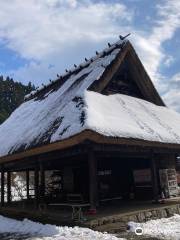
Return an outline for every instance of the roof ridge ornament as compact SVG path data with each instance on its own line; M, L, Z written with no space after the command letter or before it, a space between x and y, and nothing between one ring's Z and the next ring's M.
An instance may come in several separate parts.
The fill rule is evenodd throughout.
M120 35L119 36L120 40L122 40L122 41L131 35L131 33L128 33L128 34L124 36Z

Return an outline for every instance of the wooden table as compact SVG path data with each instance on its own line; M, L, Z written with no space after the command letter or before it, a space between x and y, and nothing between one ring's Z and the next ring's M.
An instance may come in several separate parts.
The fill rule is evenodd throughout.
M82 209L86 207L88 207L91 205L88 203L50 203L52 204L48 204L48 206L60 206L71 207L72 209L72 219L73 221L77 221L79 222L84 221L83 213Z

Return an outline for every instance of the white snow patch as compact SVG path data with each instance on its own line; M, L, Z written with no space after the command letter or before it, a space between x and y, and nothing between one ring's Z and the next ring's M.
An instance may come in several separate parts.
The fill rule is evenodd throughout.
M174 240L179 240L180 238L180 215L177 215L177 214L172 217L168 218L163 218L155 220L151 220L145 223L140 223L130 222L129 221L130 231L135 232L135 230L137 227L141 227L143 230L143 235L148 235L152 237L155 237L159 239Z
M86 128L93 130L103 135L108 136L130 138L134 138L152 141L164 142L169 143L176 143L180 144L180 114L176 112L165 107L158 106L147 101L133 97L121 94L116 94L107 96L93 92L87 91L85 94L86 109L87 119L86 124Z
M35 240L42 239L37 237L43 237L43 239L56 240L109 240L116 240L120 239L112 235L106 233L102 233L88 229L89 228L71 227L59 227L54 225L50 225L48 224L44 225L40 223L33 222L29 220L25 219L23 221L19 221L8 218L1 216L0 217L0 233L18 233L23 235L27 235L36 236Z

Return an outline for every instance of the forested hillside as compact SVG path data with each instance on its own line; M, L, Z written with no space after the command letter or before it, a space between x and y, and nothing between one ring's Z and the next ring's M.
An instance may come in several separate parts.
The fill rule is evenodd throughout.
M3 76L0 76L0 124L20 105L23 101L25 95L29 93L36 88L30 83L26 86L19 82L15 82L12 78L8 77L4 78Z

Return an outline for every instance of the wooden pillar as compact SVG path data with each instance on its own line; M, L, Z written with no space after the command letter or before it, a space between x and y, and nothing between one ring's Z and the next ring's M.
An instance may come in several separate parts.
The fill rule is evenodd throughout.
M151 173L152 183L153 195L153 199L155 203L156 201L156 204L159 200L159 196L158 181L158 176L157 171L156 160L154 156L155 155L152 155L151 162Z
M10 203L11 201L11 172L7 172L7 202Z
M40 162L40 194L42 201L43 199L43 198L45 194L45 173L44 166L42 162Z
M92 148L91 147L88 151L88 156L89 174L89 196L90 206L90 210L92 213L96 213L96 208L98 204L98 187L97 164L97 158L96 160L94 152Z
M34 170L34 182L35 196L35 207L38 208L39 202L39 168L37 163Z
M28 200L30 198L29 191L29 170L27 170L26 173L26 196Z
M4 168L5 167L1 166L1 207L5 206L4 205Z

